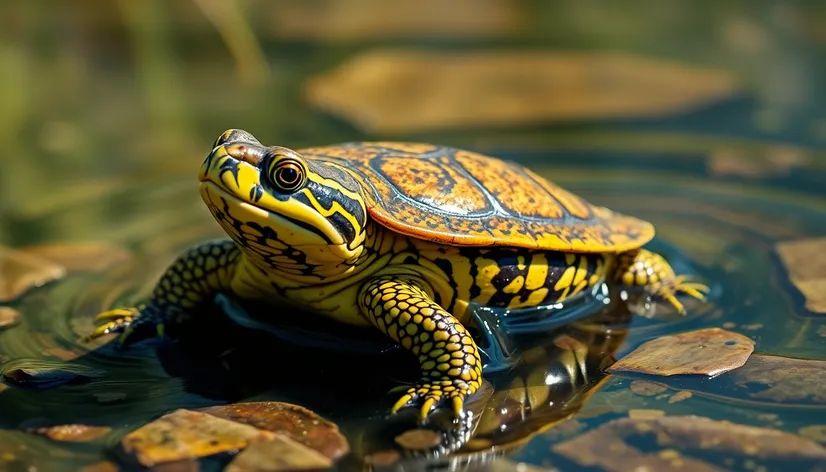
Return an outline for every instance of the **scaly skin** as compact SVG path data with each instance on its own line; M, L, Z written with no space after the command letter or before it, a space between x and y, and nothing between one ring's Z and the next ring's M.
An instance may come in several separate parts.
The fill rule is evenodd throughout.
M595 251L579 253L507 244L493 238L488 246L468 246L418 238L374 220L363 193L363 176L334 160L309 160L286 148L266 148L244 131L228 130L218 140L201 168L201 192L204 202L231 240L201 244L181 254L163 275L149 299L137 307L111 310L97 316L98 327L89 338L119 331L122 346L180 330L199 305L211 302L217 293L226 292L241 298L262 300L275 306L298 305L341 322L377 329L419 358L423 377L398 400L391 411L415 405L424 421L434 408L448 407L461 416L465 399L481 386L482 368L478 348L466 329L468 303L511 309L551 304L575 297L603 280L642 289L684 311L676 295L682 293L702 300L706 287L676 275L663 257L638 247L616 254ZM627 242L646 233L646 225L625 217L616 217L613 231L628 231L621 240ZM566 194L558 200L575 206L580 214L609 215L608 210L598 211ZM584 233L568 232L566 237L598 238L607 229L596 226Z

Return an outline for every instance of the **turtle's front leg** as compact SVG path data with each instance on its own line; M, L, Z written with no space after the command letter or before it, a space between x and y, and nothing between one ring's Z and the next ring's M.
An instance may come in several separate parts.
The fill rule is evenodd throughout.
M672 304L678 312L685 315L685 308L677 298L678 294L683 293L700 300L705 300L705 295L710 289L702 283L691 282L688 276L682 275L676 275L673 269L663 257L645 249L638 249L618 254L613 274L613 280L627 287L641 287L652 295Z
M191 248L176 258L163 274L146 302L134 307L113 309L99 314L94 318L98 326L85 340L91 340L109 333L121 332L119 339L120 346L129 345L154 336L163 337L168 328L179 325L187 319L194 309L203 303L211 301L218 292L228 289L240 255L239 251L233 241L208 242Z
M480 387L482 380L482 365L477 346L470 335L460 322L436 303L423 288L428 285L416 276L388 275L369 279L362 287L358 302L361 311L377 328L417 356L420 363L423 376L419 382L402 396L391 409L393 413L408 405L420 405L420 420L424 421L433 409L443 406L451 406L457 418L462 416L465 399Z

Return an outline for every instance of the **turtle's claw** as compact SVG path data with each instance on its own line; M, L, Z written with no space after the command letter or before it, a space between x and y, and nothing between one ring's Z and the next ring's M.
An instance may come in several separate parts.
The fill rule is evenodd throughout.
M683 304L677 298L677 294L681 293L704 302L706 299L706 294L711 290L708 286L702 283L690 282L687 276L679 276L675 278L673 283L661 286L655 291L655 295L668 302L681 314L687 314Z
M392 415L407 406L419 406L419 421L423 423L427 421L428 416L437 408L451 406L455 418L461 418L464 414L464 401L467 396L473 393L470 386L467 382L453 379L433 382L425 381L409 389L394 405L391 410Z
M164 325L153 318L151 310L143 306L120 309L114 309L103 312L95 316L94 321L98 325L90 334L83 338L83 342L88 342L110 333L121 333L116 342L118 346L124 347L154 336L164 337Z

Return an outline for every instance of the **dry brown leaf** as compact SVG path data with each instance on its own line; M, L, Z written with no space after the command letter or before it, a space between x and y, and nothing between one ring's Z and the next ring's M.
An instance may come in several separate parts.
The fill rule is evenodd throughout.
M105 270L117 264L127 262L133 254L124 248L116 245L103 242L85 242L83 243L53 243L19 247L20 251L60 265L70 271L91 271L96 272Z
M789 279L801 293L806 301L805 307L809 310L816 313L826 313L826 238L812 238L778 243L776 250L789 273Z
M10 307L0 306L0 329L8 328L16 325L19 321L20 317L20 313L16 310Z
M356 56L336 68L309 79L304 90L306 98L312 106L348 120L361 129L374 133L416 132L436 129L523 124L541 122L659 116L685 111L732 95L736 88L734 76L727 71L707 69L620 52L587 52L508 50L460 52L438 52L409 49L378 49Z
M60 265L24 252L0 246L0 303L12 301L20 296L31 288L38 287L63 277L67 271Z
M686 374L701 374L715 376L743 365L754 350L754 342L746 336L718 328L709 328L658 338L644 343L608 368L608 372L638 372L666 376Z

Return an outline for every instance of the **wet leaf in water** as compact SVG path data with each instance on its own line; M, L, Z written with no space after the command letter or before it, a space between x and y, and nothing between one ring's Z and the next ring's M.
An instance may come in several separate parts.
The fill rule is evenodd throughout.
M346 454L349 450L349 444L346 438L340 433L337 425L321 417L312 411L297 405L281 402L249 402L235 404L210 407L198 410L218 417L253 426L260 429L286 435L294 440L323 454L333 460Z
M104 372L82 366L70 364L52 364L41 360L24 367L11 367L4 371L2 375L4 381L13 387L31 390L41 390L48 389L71 383L83 383L95 378L103 376Z
M813 425L805 427L798 429L798 434L814 441L822 443L826 443L826 425Z
M675 113L730 96L736 89L735 77L726 71L706 69L623 53L605 52L522 51L501 50L470 52L430 52L412 49L383 49L364 53L327 72L309 79L305 88L306 99L315 107L344 118L364 130L381 133L407 132L473 126L513 125L519 123L638 117Z
M68 424L66 425L59 425L47 427L31 428L26 429L27 432L44 436L54 440L66 442L86 442L93 441L107 434L111 431L111 427L99 426L91 426L80 424Z
M247 449L237 455L227 467L224 472L259 472L326 469L332 466L332 460L325 455L296 441L285 435L277 434L273 438L265 440L257 440L252 442Z
M395 450L387 450L373 453L365 456L365 462L374 467L386 467L391 466L397 462L401 458L401 454Z
M749 395L754 398L768 399L783 403L795 401L808 400L818 403L826 403L826 383L820 379L826 379L826 361L799 359L778 356L762 355L753 355L744 366L732 373L735 382L740 385L759 384L769 387Z
M209 456L217 453L245 448L254 439L267 439L273 437L273 433L201 412L179 409L141 427L125 436L121 443L126 453L134 455L141 464L145 466Z
M91 271L96 272L103 271L115 265L128 261L132 256L131 252L119 246L103 242L87 242L83 243L55 243L27 246L17 248L22 252L60 265L70 271Z
M66 271L64 267L42 258L20 251L6 247L0 246L0 266L2 270L0 274L0 303L12 301L20 296L31 288L38 287L61 278L65 275Z
M693 396L692 392L688 391L680 391L669 397L668 402L669 403L675 403L686 400L687 399L692 397Z
M743 425L691 415L687 416L666 416L644 419L617 419L604 424L578 437L554 446L553 451L584 466L599 466L609 471L637 470L641 468L660 471L683 470L716 471L721 470L713 465L691 457L681 456L670 449L668 454L645 452L630 445L626 439L642 436L654 438L660 447L677 448L681 451L731 453L768 460L789 459L826 459L826 448L808 439L778 430Z
M718 328L710 328L661 337L644 343L608 368L608 372L638 372L666 376L686 374L703 374L715 376L742 366L754 350L754 342L746 336Z
M20 316L19 312L13 308L0 306L0 329L8 328L15 325L19 322Z
M635 380L630 383L630 388L632 392L638 395L647 396L654 396L664 392L669 388L665 386L654 382L639 380Z
M826 314L826 238L813 238L809 239L782 242L777 245L777 251L782 261L789 273L789 279L801 293L806 301L805 307L812 312Z
M441 438L440 434L435 431L427 429L413 429L396 436L394 440L398 445L407 450L425 450L434 448L440 444Z
M630 409L628 413L629 418L642 420L656 418L663 416L666 413L662 410L650 409Z

